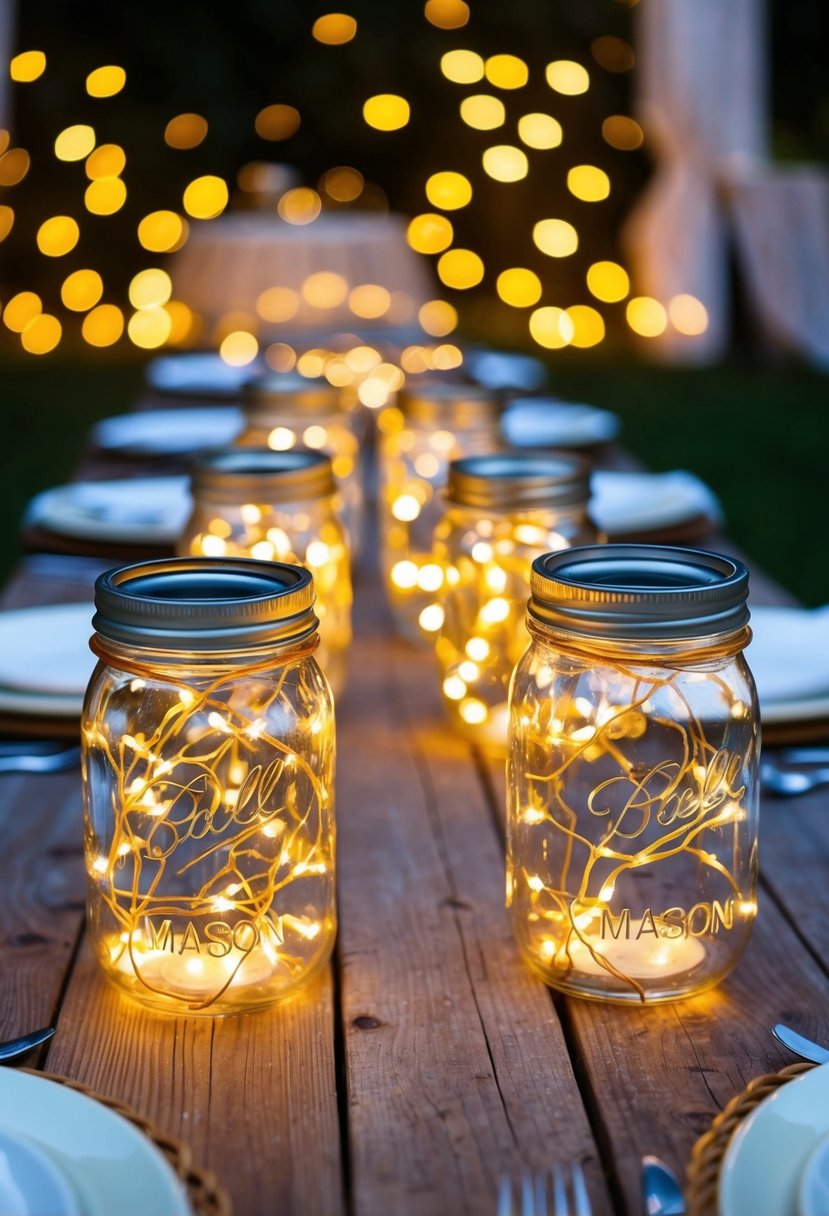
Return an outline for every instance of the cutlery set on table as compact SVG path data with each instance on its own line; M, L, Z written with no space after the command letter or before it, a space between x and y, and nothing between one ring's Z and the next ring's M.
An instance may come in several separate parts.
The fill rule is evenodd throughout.
M754 1083L733 1102L693 1150L687 1201L681 1182L667 1163L652 1155L643 1156L640 1169L642 1216L825 1216L829 1209L829 1070L800 1065ZM495 1216L592 1216L593 1210L581 1161L575 1161L536 1173L527 1172L518 1178L502 1177ZM829 1064L829 1050L785 1025L776 1024L772 1032L777 1041L804 1060L817 1065ZM739 1111L740 1118L731 1118L732 1107ZM717 1130L724 1123L725 1137Z

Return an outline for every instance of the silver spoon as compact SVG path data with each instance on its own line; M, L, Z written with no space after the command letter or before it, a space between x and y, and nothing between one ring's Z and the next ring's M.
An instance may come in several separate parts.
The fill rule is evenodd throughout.
M54 1027L48 1027L8 1041L0 1044L0 1061L10 1060L27 1052L50 1038L55 1032Z
M805 1037L783 1024L776 1024L772 1030L774 1037L789 1050L805 1059L818 1064L829 1063L829 1050L813 1041Z
M823 784L829 784L829 767L818 767L808 771L778 768L776 764L764 760L760 766L760 778L763 788L775 795L783 797L803 794Z
M641 1174L645 1216L684 1216L686 1210L685 1203L680 1186L673 1172L660 1158L653 1156L644 1156L642 1160Z

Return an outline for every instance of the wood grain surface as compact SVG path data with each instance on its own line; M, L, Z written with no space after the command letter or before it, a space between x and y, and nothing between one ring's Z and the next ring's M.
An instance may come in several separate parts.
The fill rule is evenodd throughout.
M504 912L503 765L451 736L443 716L432 659L393 637L376 575L363 569L356 590L356 626L348 690L338 706L337 818L340 933L334 963L315 988L288 1005L256 1014L216 1020L155 1015L129 1002L104 981L83 940L82 814L79 774L0 777L0 819L5 847L0 854L0 1038L57 1020L56 1038L35 1062L126 1101L191 1146L200 1166L216 1169L240 1216L441 1216L494 1213L499 1177L580 1157L586 1166L596 1216L640 1216L639 1157L655 1151L681 1173L693 1143L715 1115L752 1077L791 1062L769 1033L779 1019L829 1043L829 823L826 790L793 800L765 800L762 810L760 915L749 948L732 976L714 992L673 1005L631 1009L581 1002L553 994L523 968ZM34 553L25 558L2 598L3 607L89 598L95 575L110 562ZM753 585L759 602L789 602L759 571Z

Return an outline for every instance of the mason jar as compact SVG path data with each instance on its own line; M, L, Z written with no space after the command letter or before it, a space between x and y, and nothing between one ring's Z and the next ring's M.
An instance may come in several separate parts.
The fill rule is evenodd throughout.
M451 381L430 380L398 392L397 405L386 409L379 415L379 509L381 568L388 601L398 630L416 644L432 647L444 615L435 595L440 586L432 553L432 535L444 509L441 497L450 460L469 455L496 451L499 447L500 398L493 392L480 386Z
M191 467L192 513L180 536L176 549L180 556L243 557L305 565L314 573L320 644L317 657L336 696L344 689L351 634L352 591L348 546L335 501L336 487L330 457L320 452L227 449L211 452L196 458Z
M352 554L357 556L362 548L365 489L360 449L365 447L366 427L364 412L349 409L343 391L322 378L308 378L293 372L270 373L251 378L242 388L244 427L234 442L235 446L285 452L298 447L326 452L330 456L339 491L339 506Z
M618 1002L659 1002L685 997L714 985L730 972L746 945L756 913L759 724L755 687L743 653L749 638L746 569L739 561L711 552L659 546L615 545L582 547L541 557L533 562L528 618L531 643L515 669L511 686L509 727L507 901L521 953L546 983L574 995Z
M99 658L84 701L82 747L89 938L94 953L110 981L143 1005L176 1013L215 1015L245 1011L289 998L327 964L335 937L333 781L335 743L333 697L314 655L317 637L312 574L296 566L250 560L189 558L151 561L107 571L96 582L92 648Z
M533 560L546 552L592 543L598 538L588 515L590 476L588 463L575 456L537 456L517 453L462 458L449 464L444 513L434 532L433 559L442 582L436 597L444 615L436 647L444 705L455 729L473 741L506 751L509 679L529 640L524 624L528 584Z

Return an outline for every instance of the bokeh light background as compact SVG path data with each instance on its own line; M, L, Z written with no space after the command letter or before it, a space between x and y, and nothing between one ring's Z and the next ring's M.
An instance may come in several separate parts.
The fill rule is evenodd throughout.
M22 6L11 73L12 135L5 138L0 177L5 334L33 353L47 353L62 343L98 348L126 342L141 348L220 343L177 301L166 271L169 254L184 245L192 225L207 223L228 208L253 207L268 182L266 162L293 165L299 182L271 200L282 220L301 225L337 209L394 210L411 217L409 243L433 263L439 303L420 319L439 337L460 324L508 343L556 349L618 339L630 325L641 334L658 333L672 317L656 302L637 301L617 245L619 222L647 173L642 131L630 114L631 18L629 7L614 0L469 6L458 0L388 6L362 1L343 13L249 0L231 11L187 4L126 6L41 4ZM290 302L272 296L259 304L262 320L289 318ZM354 313L373 320L382 304L366 294ZM705 320L680 303L672 319L682 327Z
M11 67L10 134L0 137L0 227L5 335L35 355L69 345L218 345L224 335L205 331L176 299L164 269L169 255L187 241L190 225L208 222L230 207L252 206L268 180L264 162L281 162L296 167L299 183L271 201L284 221L307 224L326 211L347 208L399 211L411 217L410 244L433 263L444 305L425 318L439 337L460 313L461 327L503 343L555 350L658 337L669 325L690 336L706 328L705 309L684 293L667 302L638 297L619 247L619 226L648 173L647 138L633 116L634 0L519 0L507 6L487 0L431 0L393 5L361 0L338 12L323 6L244 0L232 8L190 3L125 5L46 2L20 5ZM829 129L829 103L806 47L823 23L812 4L799 0L771 8L777 152L814 155ZM263 303L265 321L290 312L274 298ZM378 316L378 301L365 298L362 317ZM235 358L243 359L254 344L241 338Z

